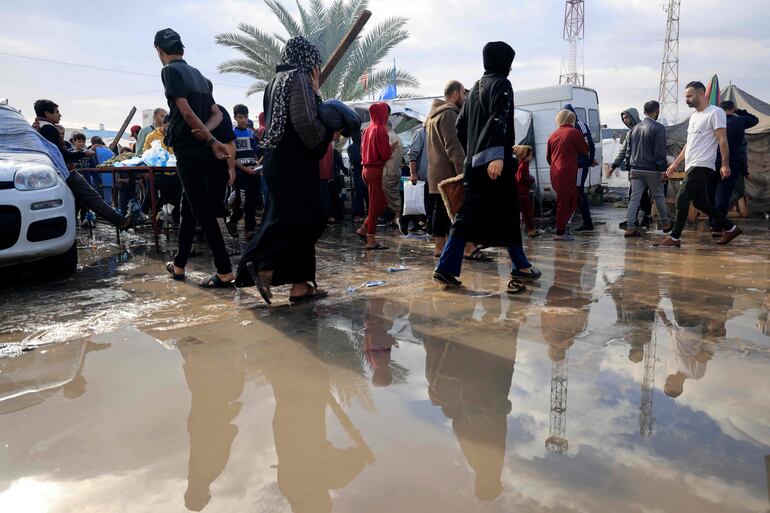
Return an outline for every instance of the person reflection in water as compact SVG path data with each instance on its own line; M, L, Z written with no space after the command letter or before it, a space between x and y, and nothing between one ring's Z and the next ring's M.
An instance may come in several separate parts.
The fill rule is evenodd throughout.
M672 398L677 398L683 393L685 381L689 379L698 380L704 377L709 363L714 355L715 343L721 342L726 335L726 323L730 318L729 313L733 305L733 287L715 292L711 292L711 285L705 281L695 281L683 277L674 279L674 283L670 287L670 297L674 319L670 322L663 311L659 313L660 318L671 330L674 352L676 371L667 377L663 391Z
M232 341L219 340L214 344L205 344L192 336L178 340L177 346L184 360L183 367L186 381L191 394L191 405L188 420L188 431L190 439L190 453L188 467L188 485L185 495L185 506L192 511L201 511L210 501L210 486L223 471L229 459L232 445L239 428L234 422L243 404L239 399L244 387L246 371L244 355Z
M273 433L278 463L277 480L280 491L288 501L294 513L328 513L332 511L332 501L330 491L344 488L363 471L366 465L374 462L374 457L361 436L331 393L331 381L326 366L311 353L296 347L287 347L272 358L270 365L258 366L272 387L276 403L273 420ZM331 408L333 415L353 441L354 447L338 448L327 440L327 407Z
M503 488L501 478L505 454L507 427L507 416L511 411L512 405L508 398L513 375L516 349L516 333L511 339L506 334L505 354L499 355L433 337L426 337L424 345L426 352L426 378L429 384L429 396L432 404L441 407L443 414L452 421L452 427L466 460L475 472L475 496L482 501L492 501L501 495Z
M364 352L367 363L372 373L372 385L379 387L391 386L393 380L392 370L390 365L392 347L397 345L395 338L386 331L386 320L383 309L387 300L383 298L372 298L369 302L366 318L364 324Z
M575 255L563 247L556 247L554 257L555 263L554 280L546 295L541 315L541 329L543 338L549 346L548 351L549 358L554 362L565 361L568 349L574 344L574 338L586 330L592 301L591 289L594 285L596 264L595 259L581 255Z

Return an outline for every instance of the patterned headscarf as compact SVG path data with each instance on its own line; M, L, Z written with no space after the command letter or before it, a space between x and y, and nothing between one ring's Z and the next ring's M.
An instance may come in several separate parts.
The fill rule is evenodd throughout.
M321 66L322 60L318 49L302 36L297 36L288 40L282 54L280 63L276 68L277 73L271 93L271 111L266 114L268 120L268 127L260 145L264 148L273 150L282 139L285 132L289 109L290 86L297 72L310 73L314 67Z

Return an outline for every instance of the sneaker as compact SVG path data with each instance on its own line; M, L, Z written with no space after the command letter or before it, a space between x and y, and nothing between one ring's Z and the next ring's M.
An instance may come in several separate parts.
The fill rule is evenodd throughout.
M594 231L594 226L592 225L583 225L576 229L575 228L575 232L583 232Z
M619 228L623 230L626 230L628 225L627 221L625 221L620 223L619 224Z
M553 237L554 242L555 241L574 241L574 237L573 235L569 233L564 233L566 234L558 235L558 234Z
M408 222L404 222L401 216L395 220L395 222L398 228L402 235L406 236L409 232L408 227Z
M669 236L667 236L656 242L652 246L659 247L672 247L681 248L681 240L676 240Z
M743 233L739 227L735 226L732 231L727 231L723 232L722 238L715 244L721 245L725 245Z
M532 282L538 280L542 276L542 272L532 267L528 273L517 270L512 270L510 274L511 278L520 280Z
M455 288L459 287L463 284L450 274L440 270L441 269L435 268L433 276L433 280L444 285L448 287Z

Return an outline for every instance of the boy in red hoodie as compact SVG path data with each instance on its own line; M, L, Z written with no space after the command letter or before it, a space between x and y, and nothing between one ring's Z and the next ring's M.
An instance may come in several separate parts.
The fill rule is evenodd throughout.
M366 242L366 250L380 250L388 248L376 242L376 231L377 219L384 211L387 205L387 199L383 190L383 168L393 152L390 143L386 125L390 109L386 103L374 103L369 108L371 123L364 132L361 145L363 170L363 178L368 188L369 206L367 218L364 223L355 233Z
M531 186L535 183L535 179L531 175L529 171L529 163L534 159L532 147L524 145L520 146L514 146L514 152L519 162L516 175L516 179L521 213L527 232L528 237L536 237L542 235L542 231L535 228L534 221L534 208L529 195Z

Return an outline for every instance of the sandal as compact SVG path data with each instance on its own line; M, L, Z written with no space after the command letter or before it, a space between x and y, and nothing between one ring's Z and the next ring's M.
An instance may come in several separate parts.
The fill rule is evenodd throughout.
M230 288L234 287L234 281L225 282L215 273L198 284L202 288L211 288L209 289L218 288Z
M488 255L484 254L480 248L476 247L472 253L468 255L463 256L464 260L482 262L489 262L495 260Z
M256 271L252 262L248 262L246 265L248 271L252 278L256 287L262 298L266 303L266 304L271 305L272 294L270 290L270 279L264 279L264 281Z
M295 304L317 300L327 297L328 293L322 290L318 290L317 285L313 285L307 284L310 289L307 293L300 296L289 296L289 303Z
M366 245L365 250L369 251L384 250L390 249L388 247L383 245L379 243L378 243L374 246L367 246Z
M178 274L174 272L174 266L173 262L168 262L166 265L166 269L171 275L173 279L177 281L181 281L185 280L185 274Z
M358 236L362 241L366 243L368 242L368 238L367 235L364 235L357 232L354 232L356 236Z
M517 294L526 291L527 289L523 281L516 279L511 279L508 284L506 293L511 294Z

